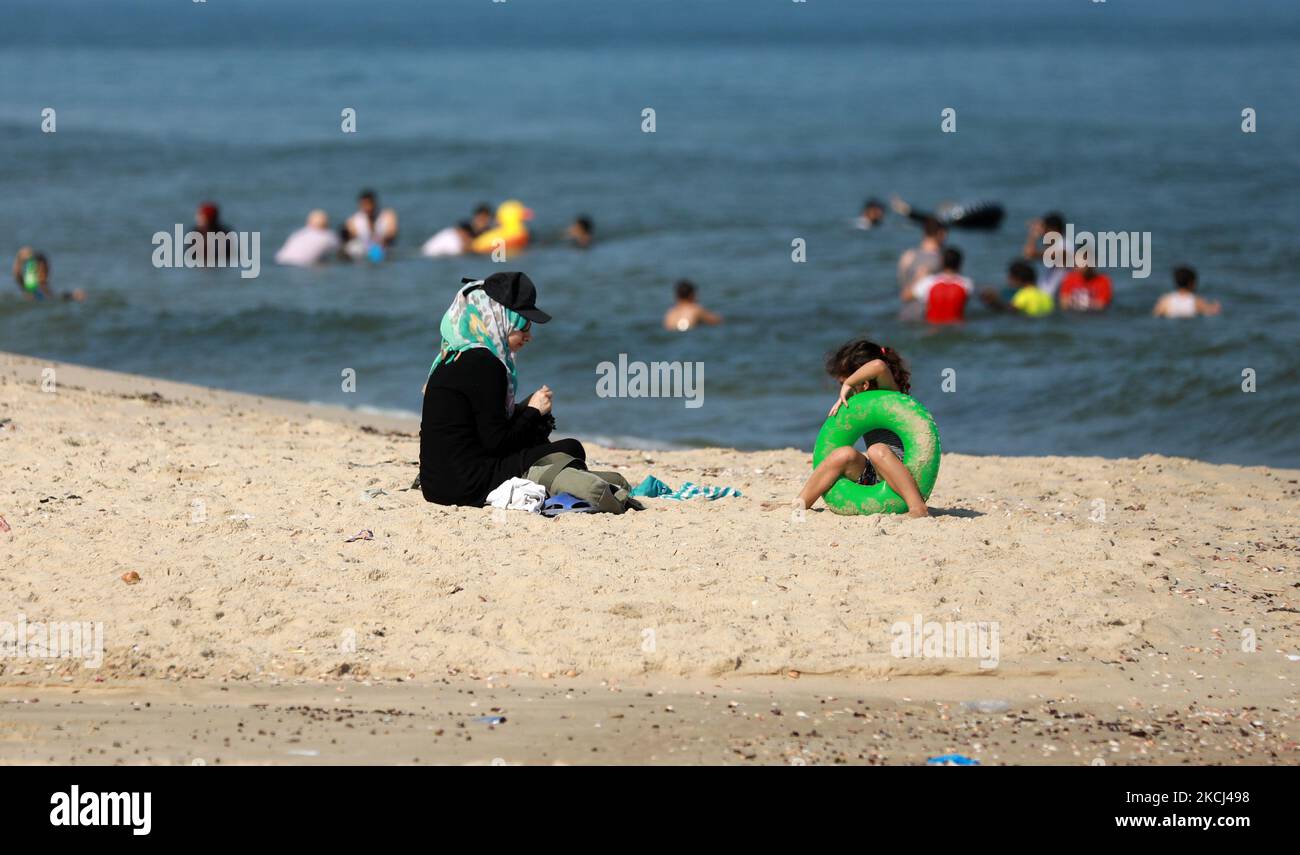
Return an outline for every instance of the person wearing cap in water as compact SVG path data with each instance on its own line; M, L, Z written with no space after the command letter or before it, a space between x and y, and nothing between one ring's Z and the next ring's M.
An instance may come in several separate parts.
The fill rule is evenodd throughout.
M532 325L549 323L552 316L536 307L536 288L527 275L520 272L501 272L482 279L465 279L440 324L442 344L425 386L420 436L420 488L426 501L447 505L483 506L489 492L510 478L522 477L536 461L558 451L585 462L585 449L576 439L549 440L556 423L551 413L552 391L544 385L520 404L517 400L516 354L532 339Z
M207 248L207 235L212 234L226 234L231 231L227 225L221 222L219 207L215 202L205 201L198 206L196 210L195 222L190 231L197 234L201 237L195 247L196 256L201 265L205 265L205 260Z

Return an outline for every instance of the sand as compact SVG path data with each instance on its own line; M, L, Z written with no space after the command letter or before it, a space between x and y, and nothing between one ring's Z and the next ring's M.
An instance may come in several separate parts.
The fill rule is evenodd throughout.
M922 703L936 739L916 738L916 752L853 748L824 749L811 762L914 762L926 743L961 741L950 731L950 704L969 698L1007 699L1012 709L986 715L1000 734L1022 709L1036 720L1062 703L1112 724L1122 715L1209 722L1206 739L1132 746L1151 737L1124 734L1124 758L1139 761L1297 762L1296 683L1300 652L1300 470L1216 465L1152 455L1141 459L944 457L929 519L792 514L786 506L810 468L808 452L713 449L655 452L588 447L594 464L626 475L738 487L744 497L679 503L654 499L642 513L544 519L526 513L431 506L414 490L419 424L0 354L0 517L0 621L102 623L103 663L0 655L0 725L26 728L27 738L0 740L0 763L74 759L94 738L53 751L53 707L138 700L167 710L203 709L213 725L256 709L268 691L347 695L363 707L386 708L364 693L398 692L400 703L455 705L466 691L492 685L510 707L553 693L657 693L726 705L726 693L741 693L749 704L811 704L830 697L872 704ZM786 748L735 754L729 745L743 730L719 713L688 756L646 739L601 737L601 757L515 752L521 762L790 762ZM477 762L486 758L435 749L415 752L376 739L369 754L336 755L335 762ZM931 625L982 629L983 650L903 644L936 639ZM1002 751L997 762L1081 762L1091 751L1061 740L1055 752ZM306 762L307 756L226 749L228 762ZM121 750L90 762L182 762L186 758ZM525 732L517 716L492 730ZM368 528L374 540L345 541Z

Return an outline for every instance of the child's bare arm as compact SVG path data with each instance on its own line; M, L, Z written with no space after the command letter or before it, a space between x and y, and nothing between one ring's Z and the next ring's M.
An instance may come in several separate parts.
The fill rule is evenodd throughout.
M897 275L901 281L904 273L911 267L915 254L915 250L909 249L904 252L900 257L897 267ZM911 292L914 283L911 279L900 283L900 298L906 301Z
M841 386L838 399L831 409L828 415L834 415L840 407L847 403L847 398L860 389L866 386L873 380L884 377L889 378L887 388L893 388L892 374L884 361L876 358L866 363L844 380Z
M844 385L857 389L863 387L873 380L889 374L889 368L883 360L875 359L869 361L854 372L844 381Z

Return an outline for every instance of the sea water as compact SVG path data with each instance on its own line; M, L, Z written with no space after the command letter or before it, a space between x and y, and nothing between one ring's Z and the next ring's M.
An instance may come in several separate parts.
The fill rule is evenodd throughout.
M561 432L634 444L810 448L836 390L821 368L826 350L862 334L898 349L912 365L914 394L935 414L946 450L1004 454L1135 455L1153 451L1230 462L1300 466L1300 254L1296 243L1300 181L1300 10L1288 2L1029 3L681 2L416 3L170 3L7 0L0 70L0 250L5 265L24 243L48 254L55 289L86 288L85 304L24 304L12 285L0 301L0 349L257 393L384 411L419 412L420 389L438 345L438 321L463 277L521 268L539 285L540 305L555 316L518 357L522 394L550 385ZM919 232L896 217L869 233L852 228L863 199L893 192L922 208L946 200L999 199L1009 214L998 232L952 234L977 285L1000 286L1031 218L1058 208L1078 231L1150 233L1150 278L1115 270L1116 306L1102 317L1003 318L973 306L964 325L936 330L899 320L894 263ZM318 206L339 225L366 186L400 214L402 236L385 261L290 270L270 263L275 247ZM191 222L196 204L215 199L231 229L261 234L260 275L154 266L152 235ZM519 198L535 210L533 246L501 265L487 258L421 259L418 245L480 202ZM598 395L599 365L620 359L705 366L704 406L684 408L681 399ZM1223 316L1173 323L1149 317L1176 264L1197 267L1203 293L1224 303ZM689 277L725 324L680 334L661 327L676 279ZM563 245L559 235L578 212L595 219L596 245L584 252ZM955 110L955 134L940 131L941 113ZM1243 109L1255 110L1257 131L1242 132ZM41 132L45 109L55 110L56 132ZM340 128L344 110L354 110L355 134ZM643 132L645 108L655 110L654 134Z

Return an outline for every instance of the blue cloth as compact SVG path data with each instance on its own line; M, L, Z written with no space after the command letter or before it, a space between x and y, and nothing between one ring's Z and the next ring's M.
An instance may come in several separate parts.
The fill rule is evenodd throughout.
M709 487L687 482L679 489L675 490L664 482L652 475L648 476L632 489L629 494L634 497L655 498L663 498L679 500L701 497L711 500L730 496L741 497L740 491L730 487Z
M586 501L566 492L561 492L547 499L542 506L540 512L544 516L551 517L566 513L593 513L597 510Z

